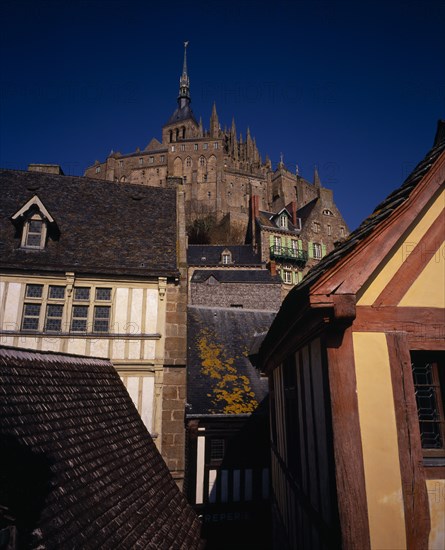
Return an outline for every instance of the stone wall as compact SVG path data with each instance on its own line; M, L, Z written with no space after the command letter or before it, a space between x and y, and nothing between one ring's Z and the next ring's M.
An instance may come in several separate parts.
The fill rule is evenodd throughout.
M201 305L209 307L227 307L241 306L246 309L270 310L275 311L279 309L281 301L281 284L241 283L219 283L211 284L207 283L191 283L191 305Z

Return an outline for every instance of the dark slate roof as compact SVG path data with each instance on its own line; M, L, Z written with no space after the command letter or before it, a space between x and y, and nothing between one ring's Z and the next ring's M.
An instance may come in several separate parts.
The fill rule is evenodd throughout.
M187 104L181 108L178 106L170 117L165 125L166 126L177 123L177 122L186 120L191 119L198 125L193 112L189 104Z
M264 341L264 348L271 346L290 322L296 306L309 291L311 286L326 272L332 268L341 260L353 251L358 244L366 238L403 203L408 199L411 193L426 175L438 158L445 150L445 121L439 121L434 146L418 164L400 187L396 189L382 202L377 206L372 214L354 231L331 252L327 255L309 271L300 284L294 287L285 298L277 315L275 322L271 327Z
M231 252L233 264L236 266L246 266L261 265L261 259L260 254L254 253L251 245L189 245L187 252L187 262L189 266L216 266L221 264L221 255L223 251L227 249Z
M306 220L309 216L315 207L319 198L317 197L307 203L297 211L297 216L303 220Z
M102 274L151 275L167 276L176 274L176 199L175 190L109 182L86 178L7 170L0 170L0 268L11 268L85 272ZM21 228L13 224L11 217L34 196L38 196L56 222L56 230L51 233L44 251L26 251L20 248Z
M9 513L18 523L23 548L105 548L190 549L199 548L199 521L175 483L113 366L106 360L51 353L36 352L0 347L0 445L0 505L6 505Z
M288 227L287 229L277 226L275 221L278 217L279 213L275 213L264 211L260 211L256 221L260 226L261 228L274 230L275 231L288 233L291 232L299 232L300 228L293 225L291 216L286 208L281 210L286 210L289 215L288 223Z
M267 331L276 313L268 311L218 308L210 308L195 306L189 306L188 314L188 416L222 414L246 414L252 412L267 394L267 384L265 380L261 380L258 372L249 361L248 356L257 333Z
M220 283L240 283L263 284L281 284L281 280L279 276L272 276L267 269L252 269L248 270L232 269L223 269L219 270L198 270L194 271L191 281L193 283L202 283L212 276Z

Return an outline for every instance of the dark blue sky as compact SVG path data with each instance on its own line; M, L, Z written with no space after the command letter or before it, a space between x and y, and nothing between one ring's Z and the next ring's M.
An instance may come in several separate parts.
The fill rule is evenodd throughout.
M212 104L215 99L221 124L229 126L234 115L239 133L249 126L263 157L268 153L275 167L282 151L286 166L293 171L298 163L301 175L312 181L313 166L317 164L322 182L333 189L336 202L353 230L391 190L400 185L409 172L431 147L438 118L445 118L445 3L441 0L307 1L297 0L180 1L96 0L55 1L2 0L1 62L0 167L25 169L30 162L60 163L67 174L80 174L97 159L104 160L111 150L127 153L146 146L152 137L161 138L161 128L175 108L185 39L190 41L188 52L193 111L208 125Z

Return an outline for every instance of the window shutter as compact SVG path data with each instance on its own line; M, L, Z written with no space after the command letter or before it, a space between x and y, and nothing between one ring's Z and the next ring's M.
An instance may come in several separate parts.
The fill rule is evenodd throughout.
M313 254L313 244L310 240L308 243L308 255L309 259L313 259L314 255Z
M322 259L326 254L326 246L325 244L321 244L322 250Z
M269 236L270 246L272 247L274 244L274 237L271 233Z
M301 250L303 249L302 242L302 241L300 238L298 241L298 249Z
M298 272L295 272L294 270L293 275L293 284L297 284L298 282Z

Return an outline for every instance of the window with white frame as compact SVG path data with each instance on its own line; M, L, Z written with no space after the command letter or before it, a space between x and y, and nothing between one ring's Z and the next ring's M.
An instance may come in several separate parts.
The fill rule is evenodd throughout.
M282 278L283 282L287 284L291 284L292 282L292 271L287 269L283 269L282 272Z
M24 248L39 249L43 249L45 245L47 230L47 225L45 220L39 213L35 213L25 221L23 228L21 247Z
M313 243L313 258L316 259L321 259L322 257L322 248L321 244L317 243Z
M223 265L228 265L232 263L232 255L230 251L228 250L224 250L222 253L221 257L221 261Z
M204 143L203 146L203 150L207 150L208 148L208 143Z
M74 287L73 296L73 304L71 322L70 328L72 332L93 332L100 333L109 331L109 327L111 315L111 305L105 304L111 301L111 288L96 287L96 290L89 287L79 287Z
M279 253L281 250L281 237L279 236L274 236L273 240L274 244L275 252Z
M197 151L198 149L198 144L195 143L194 146L194 150Z
M288 227L288 219L286 215L284 214L282 214L279 218L279 227L285 229L289 228Z

